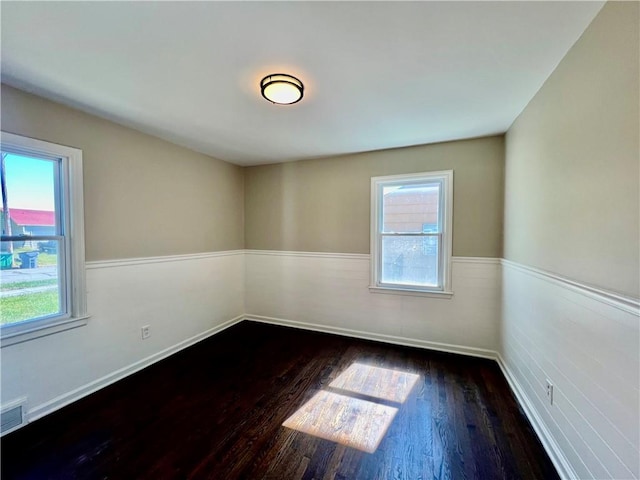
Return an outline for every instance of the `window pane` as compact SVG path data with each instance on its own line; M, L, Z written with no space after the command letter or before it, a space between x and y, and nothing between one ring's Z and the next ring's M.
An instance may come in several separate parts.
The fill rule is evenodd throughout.
M383 186L383 233L437 233L441 231L439 216L439 201L441 184L437 182L400 186Z
M4 168L2 181L6 183L6 196L3 200L0 216L3 236L24 236L24 240L16 241L2 241L0 247L0 324L4 325L56 315L63 313L61 280L58 274L59 256L61 241L54 237L60 231L58 217L56 213L56 193L59 161L16 154L3 151ZM34 236L52 237L47 240L29 240ZM5 216L5 205L9 214Z
M5 325L62 313L61 288L61 280L58 273L59 255L61 242L57 240L42 242L29 241L1 242L0 265L0 324ZM10 243L14 252L10 253Z
M10 222L6 223L4 217L4 211L2 211L2 235L10 235L14 236L23 235L37 236L46 235L55 235L57 222L55 192L56 184L55 180L58 169L58 161L54 160L30 157L6 152L1 152L4 158L6 189L7 196L5 200L8 207Z
M381 283L388 284L408 285L438 287L439 236L417 237L413 236L382 237L382 266Z

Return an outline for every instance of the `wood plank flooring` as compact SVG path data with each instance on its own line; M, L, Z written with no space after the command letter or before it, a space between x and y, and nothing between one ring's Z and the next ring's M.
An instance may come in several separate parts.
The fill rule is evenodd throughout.
M390 345L251 322L244 322L2 438L2 479L333 479L337 480L410 479L557 479L558 475L512 395L497 365L493 361ZM284 422L320 391L398 409L374 453L281 426ZM419 375L408 394L389 395L390 383L414 376ZM354 416L367 414L368 409L341 409L333 405L325 410ZM339 418L322 418L314 423L328 421L337 429L344 428ZM366 379L361 378L367 366L376 367ZM348 375L329 385L356 363Z

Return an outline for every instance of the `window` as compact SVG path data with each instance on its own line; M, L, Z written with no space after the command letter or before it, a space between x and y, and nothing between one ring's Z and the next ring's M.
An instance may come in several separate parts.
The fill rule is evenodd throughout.
M3 347L86 324L82 167L82 152L76 149L2 132L0 177L2 190L0 261L0 332Z
M371 181L371 263L372 276L370 290L375 292L423 295L451 295L451 284L450 265L452 245L451 227L452 223L453 171L436 172L380 177L373 177Z

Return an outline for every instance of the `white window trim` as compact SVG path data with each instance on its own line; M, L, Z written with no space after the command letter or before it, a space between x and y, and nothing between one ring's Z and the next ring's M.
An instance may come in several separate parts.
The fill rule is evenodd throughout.
M66 262L69 271L61 273L65 276L67 299L67 315L3 326L1 329L0 346L4 347L85 325L89 317L87 313L86 296L83 182L82 159L82 150L5 132L1 132L2 150L15 150L36 156L41 155L62 158L62 175L64 179L62 193L64 197L65 213L64 217L67 241L65 250Z
M376 177L371 177L371 220L370 245L371 259L369 292L376 293L393 294L442 298L451 298L453 294L451 282L452 237L453 219L453 169L444 171L426 172ZM391 286L381 285L379 279L381 264L381 242L379 232L382 219L381 198L379 194L382 187L394 184L402 184L422 180L427 181L442 180L444 189L443 195L444 201L441 264L442 274L442 288L415 287L407 286Z

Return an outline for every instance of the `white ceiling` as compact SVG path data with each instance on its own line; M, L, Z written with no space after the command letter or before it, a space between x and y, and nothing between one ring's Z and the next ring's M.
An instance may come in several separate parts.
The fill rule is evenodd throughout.
M268 163L468 138L505 132L600 9L604 2L153 2L2 2L2 78L4 82L239 165ZM293 74L305 83L305 98L292 106L273 106L260 96L258 81L267 74L281 72Z

